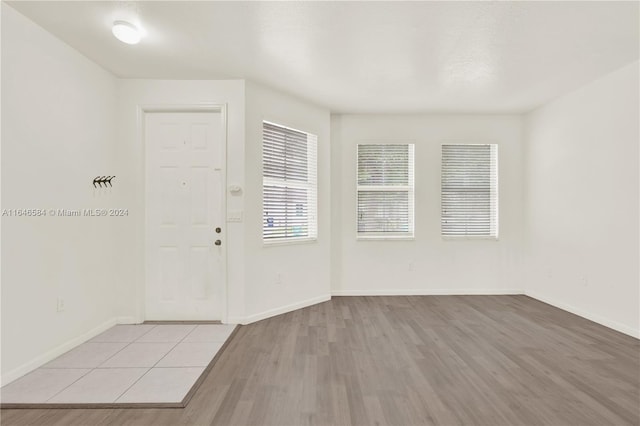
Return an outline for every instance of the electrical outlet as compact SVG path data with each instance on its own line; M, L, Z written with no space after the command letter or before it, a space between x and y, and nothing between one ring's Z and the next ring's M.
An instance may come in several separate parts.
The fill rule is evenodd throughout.
M588 279L586 277L582 277L581 280L582 285L583 287L587 287L589 283L588 284Z
M63 312L65 309L65 302L64 298L60 297L58 297L57 300L57 312Z

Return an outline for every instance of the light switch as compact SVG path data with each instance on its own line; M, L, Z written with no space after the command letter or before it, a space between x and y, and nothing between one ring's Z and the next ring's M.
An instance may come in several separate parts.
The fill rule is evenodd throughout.
M227 222L242 222L243 215L243 211L241 210L229 210L227 213Z

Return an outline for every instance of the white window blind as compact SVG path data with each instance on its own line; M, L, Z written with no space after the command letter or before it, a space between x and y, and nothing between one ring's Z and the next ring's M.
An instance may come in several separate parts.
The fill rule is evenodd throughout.
M442 148L441 205L441 227L443 236L456 237L483 237L498 238L498 189L497 144L444 144Z
M357 155L358 160L357 205L357 236L364 238L413 237L414 231L414 144L359 144Z
M263 122L263 242L317 239L317 136L268 122Z

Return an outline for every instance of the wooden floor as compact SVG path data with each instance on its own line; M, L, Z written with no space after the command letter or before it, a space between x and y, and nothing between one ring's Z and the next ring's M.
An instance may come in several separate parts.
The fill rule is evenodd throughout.
M92 409L2 410L1 425L324 425L581 425L640 425L640 341L524 296L413 296L409 297L335 297L330 301L240 328L185 409Z

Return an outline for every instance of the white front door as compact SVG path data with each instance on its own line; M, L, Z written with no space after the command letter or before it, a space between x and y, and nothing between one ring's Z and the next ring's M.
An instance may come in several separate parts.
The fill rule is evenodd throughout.
M145 129L147 218L146 237L147 270L146 287L146 311L145 316L147 320L222 320L224 305L224 237L223 194L225 157L224 152L225 135L222 112L146 112L145 117Z

